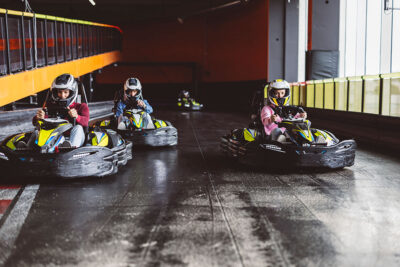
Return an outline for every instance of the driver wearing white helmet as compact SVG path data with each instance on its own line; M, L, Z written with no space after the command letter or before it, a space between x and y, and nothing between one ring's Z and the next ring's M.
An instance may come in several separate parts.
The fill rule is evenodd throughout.
M264 126L265 133L270 140L282 142L286 139L283 134L286 128L279 128L277 123L282 121L283 111L284 109L288 109L292 113L295 118L306 118L307 114L301 107L289 106L290 95L290 86L288 82L284 80L278 79L273 81L268 85L264 89L264 98L266 99L268 104L264 106L261 112L261 121Z
M153 109L147 100L143 99L142 90L142 86L138 78L128 78L125 83L123 90L119 90L116 94L114 101L114 106L115 118L118 124L123 120L124 120L123 115L125 109L139 109L144 110L147 114L151 114L153 111Z
M63 107L68 111L64 118L72 122L77 122L71 130L69 139L60 145L60 147L79 147L84 144L85 138L84 128L88 127L89 117L89 109L87 103L78 103L76 102L78 94L78 84L73 75L69 74L62 74L55 78L50 88L50 92L45 104L45 108L56 107ZM33 120L34 125L38 119L44 119L46 116L44 109L39 109ZM34 139L33 137L27 142L29 147Z

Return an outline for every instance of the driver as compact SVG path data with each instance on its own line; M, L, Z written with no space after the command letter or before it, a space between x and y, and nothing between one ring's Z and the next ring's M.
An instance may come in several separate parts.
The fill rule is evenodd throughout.
M307 118L307 114L301 107L293 106L289 106L290 95L290 86L288 82L281 79L277 79L272 82L264 88L264 97L267 103L263 108L261 112L261 121L264 126L264 130L268 140L282 142L286 140L285 135L284 137L285 128L279 128L277 123L282 121L283 118L287 118L291 117L296 118Z
M59 147L69 148L70 147L81 147L85 140L84 127L88 127L89 117L89 109L87 103L77 103L76 101L78 94L78 84L74 77L70 74L62 74L54 80L51 86L49 95L44 107L46 108L57 107L65 107L67 111L64 118L73 123L75 120L76 124L71 130L69 140L65 140ZM43 119L47 117L43 109L39 109L33 120L34 125L38 119Z
M201 108L203 107L203 104L197 103L194 99L190 97L190 92L187 90L183 90L179 93L178 98L178 106L181 107L186 107L195 106Z
M128 78L125 83L123 90L118 91L114 100L114 106L115 118L118 122L117 125L122 122L128 121L130 120L123 115L124 109L139 109L144 111L148 114L151 114L153 111L153 109L147 100L143 99L142 92L142 87L139 79L135 78Z
M185 90L183 90L179 93L178 100L178 106L186 105L190 105L191 101L190 95L189 91Z

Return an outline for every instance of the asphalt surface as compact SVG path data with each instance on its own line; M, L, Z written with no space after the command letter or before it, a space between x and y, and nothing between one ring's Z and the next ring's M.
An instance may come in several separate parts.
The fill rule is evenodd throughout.
M6 266L240 266L400 266L400 159L361 149L357 151L355 166L341 170L272 169L267 165L261 168L243 166L223 157L219 150L219 137L233 128L246 126L248 119L244 115L202 112L164 112L156 113L160 119L170 120L179 130L179 143L177 147L154 149L134 148L133 159L115 175L98 179L80 179L61 181L50 179L9 181L4 170L1 175L3 184L0 188L0 253L0 264Z

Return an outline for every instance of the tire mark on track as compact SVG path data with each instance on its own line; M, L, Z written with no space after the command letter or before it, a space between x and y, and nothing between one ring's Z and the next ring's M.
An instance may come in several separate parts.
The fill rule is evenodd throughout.
M220 209L224 219L225 224L228 230L231 241L235 250L235 252L241 264L241 266L245 266L244 263L243 258L240 252L235 236L234 236L232 228L228 220L226 213L219 195L215 187L215 184L206 161L205 157L199 142L197 136L196 132L191 121L189 121L194 136L198 147L202 157L207 173L212 190L215 195L216 198Z
M280 259L284 266L291 266L290 264L290 260L287 258L283 252L285 250L282 246L278 240L279 239L277 236L276 231L268 217L262 212L260 211L261 207L252 201L250 195L246 193L246 196L241 195L240 198L251 207L255 207L256 214L259 218L258 219L262 221L265 226L266 230L270 237L272 241L272 243L276 251L278 252L277 255ZM255 188L253 186L247 185L245 185L251 188Z
M277 176L274 177L292 192L291 193L299 202L310 214L313 218L322 224L325 225L324 221L319 218L304 202L300 199L293 188L287 183L281 179ZM339 237L332 231L328 228L327 229L327 230L335 239L337 241L341 244L343 244ZM312 180L316 182L318 181L313 179L314 178L308 177ZM321 185L321 187L324 187L324 185Z

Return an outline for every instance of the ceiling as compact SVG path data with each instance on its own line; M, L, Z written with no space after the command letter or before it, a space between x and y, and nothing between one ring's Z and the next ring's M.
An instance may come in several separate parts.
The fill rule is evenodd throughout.
M151 20L173 17L187 17L221 8L234 5L244 4L251 0L95 0L96 6L91 5L89 0L28 0L33 11L37 13L59 16L69 18L79 19L119 25L136 21ZM24 11L25 6L22 0L2 0L0 6L2 8Z

